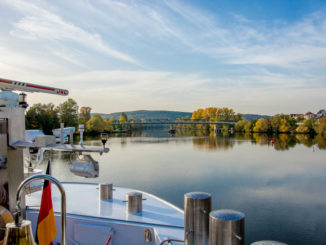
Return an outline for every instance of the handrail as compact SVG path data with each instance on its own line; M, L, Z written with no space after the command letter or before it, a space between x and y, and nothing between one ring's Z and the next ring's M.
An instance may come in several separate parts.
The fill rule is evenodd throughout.
M65 191L61 183L55 178L51 176L43 174L38 174L40 175L35 175L28 178L23 181L19 186L17 190L16 203L17 201L17 210L20 211L23 209L20 207L22 190L24 186L30 183L35 180L41 179L50 181L54 183L58 188L61 194L61 232L62 238L61 245L66 245L66 196Z

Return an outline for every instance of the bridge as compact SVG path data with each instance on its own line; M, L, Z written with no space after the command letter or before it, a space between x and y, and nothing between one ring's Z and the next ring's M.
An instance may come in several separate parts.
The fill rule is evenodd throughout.
M236 122L219 121L219 122L200 121L150 121L148 122L118 122L120 123L114 122L110 124L113 125L128 125L126 126L133 125L161 125L165 124L169 125L188 124L196 124L209 125L213 124L214 125L225 125L234 126Z
M236 122L218 121L219 122L201 121L151 121L147 122L114 122L110 124L113 125L117 125L124 126L128 128L127 131L131 131L130 126L135 125L170 125L170 128L169 133L175 134L175 128L172 126L177 125L200 125L198 124L205 125L214 125L214 134L217 135L217 133L221 132L221 129L217 126L224 126L222 125L232 126L231 128L231 132L234 132L234 126Z

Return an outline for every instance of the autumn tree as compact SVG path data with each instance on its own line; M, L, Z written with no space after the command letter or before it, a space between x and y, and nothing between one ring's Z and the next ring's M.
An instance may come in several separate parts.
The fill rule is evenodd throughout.
M254 128L253 129L254 132L265 133L269 133L271 130L271 126L269 120L264 118L260 118L256 123Z
M201 109L198 109L192 113L192 119L195 120L202 120L204 118L205 114L204 110L200 108Z
M192 120L200 120L216 122L221 121L237 121L241 120L242 116L241 114L237 114L231 109L224 107L225 108L211 107L207 107L209 108L202 109L198 109L192 113Z
M87 121L86 125L86 129L88 132L95 133L100 133L104 131L106 124L102 117L99 115L97 114L95 115Z
M105 124L104 131L109 132L113 132L114 131L114 127L110 124L115 120L113 119L107 119L109 120L105 120Z
M128 120L127 114L124 112L122 112L119 120L121 122L127 122Z
M238 132L244 132L245 130L245 126L247 125L248 121L246 120L239 120L235 125L235 130Z
M286 133L290 132L290 128L291 129L289 124L287 120L285 119L281 119L279 127L279 130L277 130L281 133Z
M279 128L281 124L281 120L285 117L284 116L283 114L278 114L274 116L269 119L271 124L272 130L274 133L278 133L279 132Z
M254 121L248 121L244 126L244 130L246 133L253 132L253 130L255 126L256 120L252 120Z
M79 120L80 118L79 122L80 124L84 124L88 122L87 121L91 118L91 114L90 114L92 109L89 107L84 107L84 106L80 108L80 116Z
M322 136L326 137L326 116L325 116L321 118L316 121L314 128L317 134L321 135Z
M303 121L302 124L297 127L296 130L297 133L312 134L314 134L314 120L312 119L307 119Z

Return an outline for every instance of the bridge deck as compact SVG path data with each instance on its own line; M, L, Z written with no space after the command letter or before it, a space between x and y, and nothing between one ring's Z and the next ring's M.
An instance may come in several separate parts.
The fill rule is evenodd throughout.
M111 123L111 125L160 125L165 124L169 125L184 124L199 124L208 125L212 124L217 125L229 125L234 126L235 124L235 122L226 122L222 121L216 122L204 122L200 121L196 122L190 121L192 122L186 121L177 121L171 122L173 121L168 121L166 122L133 122L115 123Z

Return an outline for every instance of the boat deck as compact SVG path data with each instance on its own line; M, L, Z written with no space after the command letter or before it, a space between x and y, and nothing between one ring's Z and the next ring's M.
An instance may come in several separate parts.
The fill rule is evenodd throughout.
M79 220L74 222L74 228L69 229L68 223L67 235L69 238L69 233L74 233L70 230L76 229L76 223L80 224L84 219L94 224L97 222L108 222L115 230L120 229L124 224L129 227L147 227L151 228L156 237L156 242L151 244L159 244L158 242L168 238L183 239L184 225L184 215L183 210L153 195L140 191L144 199L142 205L142 212L134 214L128 214L127 209L126 196L128 192L134 192L134 189L123 188L114 186L113 196L113 200L100 200L98 185L86 183L63 183L66 192L67 200L67 223L74 219ZM35 222L41 199L41 190L34 193L26 195L27 214L28 218ZM56 214L56 220L60 223L59 217L61 210L60 194L56 187L52 184L52 197L54 210ZM118 238L116 238L113 244L124 244L118 242ZM58 226L56 230L61 230ZM144 232L141 236L144 237Z

